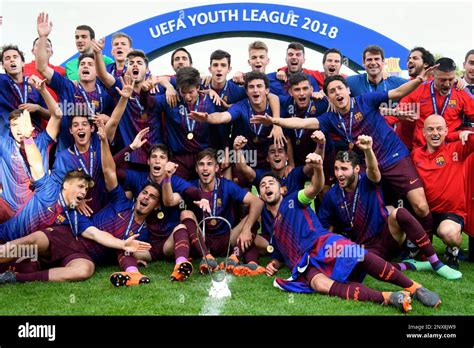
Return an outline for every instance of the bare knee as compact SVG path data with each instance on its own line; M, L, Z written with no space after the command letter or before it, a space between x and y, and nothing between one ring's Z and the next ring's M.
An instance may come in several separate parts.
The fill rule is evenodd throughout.
M460 227L457 227L455 223L442 223L438 229L438 234L441 239L448 245L451 246L458 246L461 244L462 240L461 231Z
M311 286L313 289L319 293L325 294L329 294L330 289L334 281L323 274L321 273L313 277L311 281Z
M180 221L182 221L189 218L195 220L196 220L195 214L192 211L188 210L182 210L180 214Z

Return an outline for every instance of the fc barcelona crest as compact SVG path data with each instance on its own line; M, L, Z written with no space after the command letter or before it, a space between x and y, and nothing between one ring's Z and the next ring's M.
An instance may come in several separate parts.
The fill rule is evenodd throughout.
M360 111L358 112L354 115L355 120L359 122L360 121L363 119L363 116L361 112Z
M444 166L446 163L444 158L441 154L440 156L438 156L435 160L437 166Z

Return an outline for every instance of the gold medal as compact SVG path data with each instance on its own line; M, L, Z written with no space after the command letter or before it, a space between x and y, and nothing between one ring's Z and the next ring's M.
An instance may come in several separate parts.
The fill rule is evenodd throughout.
M194 137L193 132L192 134L191 132L187 134L187 138L188 140L192 140Z
M300 145L301 141L302 140L298 139L296 141L296 145Z
M212 219L210 222L210 223L212 226L216 226L217 224L217 220L216 219Z
M273 253L274 251L274 247L272 245L268 245L266 249L268 253Z
M352 151L354 147L354 143L352 142L350 142L349 145L349 150L351 150Z
M255 142L253 143L258 143L259 139L258 135L257 137L256 135L253 140Z
M164 213L160 211L157 215L158 219L160 219L160 220L164 218Z

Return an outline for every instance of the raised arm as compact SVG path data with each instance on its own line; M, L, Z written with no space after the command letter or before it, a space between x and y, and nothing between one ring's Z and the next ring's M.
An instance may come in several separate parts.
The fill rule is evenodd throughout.
M37 18L37 30L39 39L38 40L38 46L35 57L35 62L36 68L41 75L45 77L49 84L54 74L54 70L48 66L47 47L47 40L50 33L52 29L52 22L49 22L49 18L47 13L41 12Z
M318 194L324 187L324 183L323 162L322 157L315 153L309 153L306 158L306 164L312 167L313 171L310 184L303 190L305 198L309 199L310 201L315 199ZM309 202L301 202L304 203L309 204ZM300 195L298 195L298 199L300 199Z
M237 241L240 242L242 250L244 251L251 246L253 240L252 235L251 229L252 227L260 216L264 205L263 201L251 193L249 191L245 196L243 202L244 204L249 205L249 213L242 228L242 231Z
M102 169L104 176L107 191L109 192L116 188L118 184L118 180L116 170L116 166L112 155L110 149L108 140L106 134L105 126L102 120L96 121L97 129L97 133L100 139L101 143L101 159Z
M210 113L204 112L199 112L191 111L189 114L189 118L195 120L199 122L206 122L212 124L225 124L231 122L232 118L230 113L228 112L217 112L209 114Z
M360 135L357 140L356 145L364 152L365 160L367 167L366 172L367 176L371 181L375 183L379 183L381 179L381 173L378 166L378 162L372 147L373 147L373 141L372 137L365 135Z
M395 89L388 91L388 98L397 100L409 94L413 91L422 83L427 80L428 77L434 69L438 67L438 65L430 67L425 70L413 80L407 82Z
M26 155L29 165L31 175L34 182L42 178L45 174L45 169L43 166L42 156L34 141L32 135L34 128L31 123L30 115L28 111L24 110L21 117L19 121L20 131L22 135L21 140L24 145Z
M180 194L173 192L171 181L172 176L176 171L178 164L171 162L167 162L164 169L165 175L164 179L162 181L162 188L163 202L165 206L169 207L178 205L182 200L182 198Z
M240 135L235 138L233 146L236 155L235 164L236 170L240 172L245 179L249 182L253 182L256 176L255 170L250 167L246 162L245 158L242 151L243 147L247 144L248 140L243 136Z
M273 125L272 131L268 137L273 137L274 141L274 145L277 147L282 147L284 146L284 142L288 142L284 136L283 131L281 127L276 125ZM273 118L280 118L280 101L278 96L271 93L269 93L268 96L269 105L273 116Z
M111 142L114 140L115 134L117 129L126 107L127 103L133 92L133 88L134 82L130 76L126 75L124 80L121 76L120 79L123 86L121 90L117 87L116 88L117 91L121 96L116 106L115 107L109 120L107 123L105 128L108 140Z
M322 131L316 130L311 136L312 140L317 144L314 153L318 154L324 162L324 156L326 139L324 134ZM310 163L306 163L303 168L303 172L307 177L311 177L313 173L313 165Z
M100 39L99 41L92 39L91 43L94 53L95 59L94 57L96 68L97 76L102 83L108 88L111 88L115 83L115 79L112 74L108 73L104 62L102 52L104 45L104 39Z
M60 131L61 121L63 115L61 109L50 93L45 87L45 80L41 80L38 76L33 75L28 79L28 83L36 89L38 90L45 102L51 115L48 122L46 129L47 134L53 139L55 140L57 136Z

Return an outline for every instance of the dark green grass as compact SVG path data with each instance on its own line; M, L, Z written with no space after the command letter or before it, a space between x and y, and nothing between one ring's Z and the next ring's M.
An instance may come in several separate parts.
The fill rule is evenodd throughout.
M168 280L173 267L171 263L157 262L142 271L153 280L150 284L127 288L114 288L107 277L118 268L113 267L99 268L91 279L83 282L69 283L44 283L8 284L0 287L0 315L197 315L201 313L206 300L211 278L194 273L187 281L180 283L173 283ZM262 275L255 277L234 277L229 285L233 296L221 307L221 314L228 315L401 315L395 308L364 302L345 301L337 298L315 294L293 294L280 291L272 286L273 279ZM413 305L414 310L408 315L474 315L474 264L465 261L460 264L463 277L460 281L447 281L430 272L407 272L408 276L429 288L437 291L443 302L439 309L427 308L415 301ZM364 284L379 290L397 290L395 286L367 277ZM436 238L435 245L440 254L445 250ZM279 277L289 277L288 268L280 271ZM467 237L462 246L467 248ZM263 259L263 264L269 259Z

